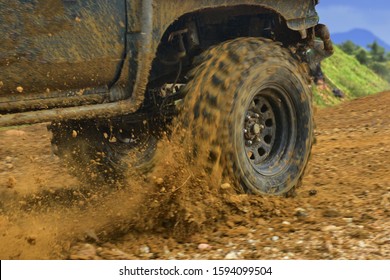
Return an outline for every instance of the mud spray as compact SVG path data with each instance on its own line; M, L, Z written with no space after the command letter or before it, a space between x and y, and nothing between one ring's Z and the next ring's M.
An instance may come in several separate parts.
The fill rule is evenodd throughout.
M155 155L151 163L154 167L152 171L146 174L139 168L132 168L132 161L128 162L129 167L125 184L114 186L103 186L96 188L81 185L76 188L46 189L26 195L18 194L3 195L2 208L0 215L1 246L0 251L1 259L61 259L69 257L69 249L78 241L87 241L101 243L113 240L129 232L149 232L162 233L183 241L191 237L191 235L222 220L233 204L238 203L240 199L231 185L225 183L222 189L222 170L216 166L211 174L205 170L205 164L194 155L194 145L186 130L176 127L173 136L165 137L159 141ZM197 154L206 153L208 148L206 144L197 141ZM57 179L65 174L56 174ZM41 169L35 164L36 170Z

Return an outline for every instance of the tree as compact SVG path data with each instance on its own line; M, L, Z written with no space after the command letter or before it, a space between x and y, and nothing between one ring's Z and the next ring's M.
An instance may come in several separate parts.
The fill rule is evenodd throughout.
M385 49L378 44L377 41L372 42L374 43L368 45L368 47L370 50L370 54L371 56L373 61L378 62L382 62L386 61L385 56Z
M361 48L356 54L355 56L358 61L362 64L367 65L369 63L369 59L367 51Z
M387 52L386 55L386 59L389 63L390 61L390 52Z
M385 63L375 62L373 62L370 66L371 69L380 76L386 79L388 78L389 73L389 69L387 68Z
M359 46L358 46L351 41L352 40L347 40L347 41L341 44L340 46L342 50L346 53L350 55L353 55L355 51L359 49Z

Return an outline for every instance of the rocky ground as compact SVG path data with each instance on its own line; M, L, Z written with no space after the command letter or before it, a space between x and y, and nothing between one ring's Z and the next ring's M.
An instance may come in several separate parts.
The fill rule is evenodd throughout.
M145 199L144 194L148 189L133 182L131 188L119 188L114 191L79 191L80 182L66 173L58 158L52 154L50 146L50 135L43 124L0 131L0 245L0 259L241 259L390 259L390 91L347 102L338 107L317 110L315 118L317 125L316 136L317 140L303 184L295 198L260 197L236 194L228 190L224 195L224 210L211 221L205 219L197 230L172 234L170 229L178 225L161 224L157 227L140 226L139 221L153 220L153 215L144 209L157 208L151 204L164 201ZM172 192L194 186L194 179L183 172L183 176L178 176ZM193 209L192 215L208 213L204 205L188 198L180 207ZM163 178L154 178L153 190L159 185L158 192L168 192L169 188ZM213 204L209 203L208 208L220 207L220 200ZM229 189L233 187L225 184L222 189Z

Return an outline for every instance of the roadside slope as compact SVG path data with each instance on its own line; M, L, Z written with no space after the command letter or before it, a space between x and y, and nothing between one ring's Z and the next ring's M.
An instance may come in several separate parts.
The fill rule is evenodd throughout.
M314 89L314 95L316 104L321 107L338 104L342 101L334 97L333 98L332 89L337 88L341 90L345 94L347 99L351 99L381 92L390 88L388 82L383 79L366 66L359 63L356 58L343 52L339 47L335 46L335 51L334 55L326 59L322 63L322 69L326 77L327 89L320 86Z

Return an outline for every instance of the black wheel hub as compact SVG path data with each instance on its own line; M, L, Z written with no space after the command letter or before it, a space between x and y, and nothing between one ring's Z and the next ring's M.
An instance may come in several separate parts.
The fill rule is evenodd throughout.
M260 92L253 97L247 108L244 123L243 134L245 146L245 151L248 159L254 169L258 172L270 175L275 174L285 167L289 158L288 153L292 151L295 141L296 125L294 119L295 111L292 102L282 90L272 89L268 89Z
M256 96L252 101L245 118L244 131L245 145L248 158L256 165L260 164L263 161L270 155L275 140L276 132L275 116L272 107L268 101L263 97Z

